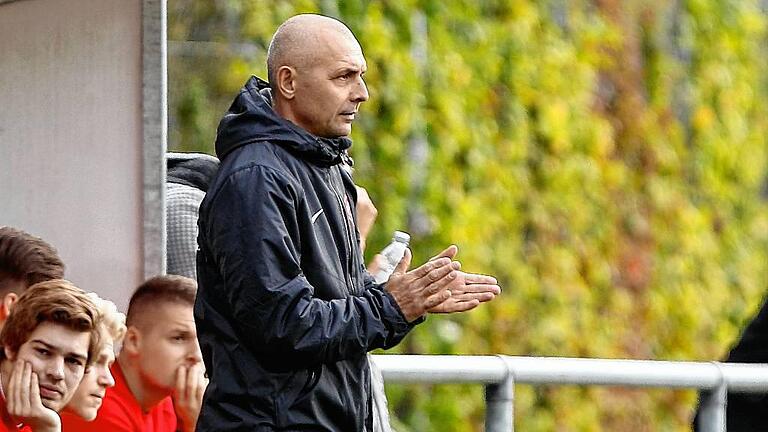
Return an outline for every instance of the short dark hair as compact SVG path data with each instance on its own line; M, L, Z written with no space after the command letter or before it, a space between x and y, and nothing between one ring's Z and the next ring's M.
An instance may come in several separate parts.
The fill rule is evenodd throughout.
M60 279L56 279L38 283L30 287L22 293L12 309L0 333L0 346L7 348L16 353L39 325L45 322L49 322L61 325L78 332L89 333L90 337L89 344L87 366L92 363L102 348L102 341L99 331L101 317L97 307L85 292L68 281ZM5 359L5 351L0 349L0 359Z
M175 275L164 275L150 278L138 287L132 296L129 303L126 322L127 326L135 326L139 316L143 314L148 308L163 303L177 303L192 306L194 305L197 288L197 284L195 280L187 277Z
M0 229L0 296L14 289L14 282L22 281L25 289L37 283L50 280L63 278L65 267L55 248L40 238L18 229L2 225Z

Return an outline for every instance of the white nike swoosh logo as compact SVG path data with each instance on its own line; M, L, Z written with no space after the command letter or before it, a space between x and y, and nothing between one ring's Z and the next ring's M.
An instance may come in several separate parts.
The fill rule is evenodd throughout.
M311 223L314 224L318 217L323 213L323 209L322 208L312 215L311 219Z

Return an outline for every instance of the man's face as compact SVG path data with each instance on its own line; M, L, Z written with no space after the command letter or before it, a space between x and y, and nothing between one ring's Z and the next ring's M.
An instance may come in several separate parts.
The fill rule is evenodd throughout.
M58 412L68 403L74 394L84 374L91 334L70 329L62 325L50 322L42 322L31 334L27 341L21 346L16 354L10 353L9 360L22 360L31 364L32 372L37 374L39 381L40 394L43 405Z
M138 343L138 360L139 372L143 381L151 386L162 389L170 393L175 389L176 371L181 366L192 366L202 360L197 338L192 306L178 303L162 303L154 306L152 311L148 314L151 318L151 323L142 326Z
M113 340L107 333L102 332L101 336L105 342L104 347L97 357L95 361L83 377L74 395L67 406L67 410L79 416L88 421L91 421L96 418L98 410L102 404L107 388L115 385L115 381L110 371L110 367L115 361Z
M346 36L337 32L331 31L320 35L317 49L311 54L311 58L297 70L294 110L295 120L299 125L316 136L330 138L348 136L351 132L351 126L357 114L360 104L369 98L363 75L367 67L359 44L350 36Z

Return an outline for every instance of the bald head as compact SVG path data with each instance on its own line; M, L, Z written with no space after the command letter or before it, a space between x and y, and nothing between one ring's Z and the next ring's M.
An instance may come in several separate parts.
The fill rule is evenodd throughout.
M274 36L268 52L268 78L272 93L272 107L278 115L316 136L330 138L348 136L361 103L368 99L368 92L363 77L367 67L360 45L347 27L337 20L319 15L298 15L288 20L279 27Z
M267 58L268 80L274 92L274 84L277 79L277 72L281 66L288 66L301 69L310 67L326 52L323 48L329 44L341 41L350 42L360 46L349 28L341 22L333 18L314 14L301 14L290 18L278 27L269 45Z

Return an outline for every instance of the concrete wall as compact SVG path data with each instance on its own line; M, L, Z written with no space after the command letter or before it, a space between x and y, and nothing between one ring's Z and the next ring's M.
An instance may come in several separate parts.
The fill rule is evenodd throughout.
M143 109L142 0L24 0L0 3L0 224L17 227L44 238L58 249L67 266L67 277L83 289L96 292L115 301L124 310L131 292L145 276L146 230L144 222L145 206L145 154Z

